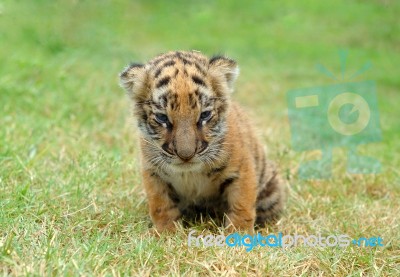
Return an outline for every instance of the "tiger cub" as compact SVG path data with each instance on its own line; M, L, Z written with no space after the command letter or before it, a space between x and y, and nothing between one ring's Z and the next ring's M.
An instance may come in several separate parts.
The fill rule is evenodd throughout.
M158 232L175 230L175 222L183 216L203 211L215 215L224 220L224 225L230 230L240 229L252 232L255 224L262 226L269 221L278 219L283 209L285 196L284 184L280 179L276 169L266 158L262 146L242 109L231 98L234 82L238 75L239 71L236 61L223 56L215 56L210 59L197 51L178 51L161 54L145 64L130 64L120 75L120 84L127 92L133 103L133 109L140 131L140 140L143 182L148 199L151 219Z

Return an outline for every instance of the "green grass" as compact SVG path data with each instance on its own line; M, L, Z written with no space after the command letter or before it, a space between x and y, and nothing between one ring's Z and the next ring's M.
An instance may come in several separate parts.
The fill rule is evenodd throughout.
M248 275L291 276L295 275L378 276L400 276L400 139L399 102L400 76L400 6L398 1L304 1L297 5L290 1L269 1L245 4L241 1L150 1L87 1L8 1L0 3L0 275L181 275ZM372 248L310 248L298 247L287 249L257 248L248 253L242 248L187 248L187 235L190 229L181 229L175 236L167 235L157 238L150 235L146 199L141 185L137 141L127 99L118 84L117 75L129 61L145 61L159 53L177 49L198 49L210 55L222 52L237 60L242 70L234 97L253 113L271 158L277 161L290 186L290 196L285 214L278 224L267 228L263 233L306 234L347 234L352 237L365 236L382 236L385 246ZM369 60L375 65L356 80L374 79L377 83L383 142L361 147L362 152L380 159L383 165L383 173L376 175L349 175L344 172L345 150L335 150L334 178L326 181L305 181L297 179L296 172L299 163L314 153L296 153L291 149L285 95L289 89L328 84L333 82L315 70L314 64L321 62L335 73L341 71L337 53L338 49L349 49L348 72L353 73ZM200 231L214 230L211 222L207 221L192 228Z

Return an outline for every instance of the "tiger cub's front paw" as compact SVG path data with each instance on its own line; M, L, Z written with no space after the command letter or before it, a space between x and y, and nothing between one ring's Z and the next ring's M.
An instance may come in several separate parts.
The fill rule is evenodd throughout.
M249 233L249 234L253 234L254 233L255 211L256 210L250 210L252 211L248 211L232 212L228 213L225 218L225 226L226 230L230 233L237 231L245 231Z
M176 225L177 220L181 217L181 213L178 208L174 207L175 208L162 208L158 207L154 209L151 209L150 213L151 215L152 221L158 233L161 233L166 231L171 232L175 232L176 230Z

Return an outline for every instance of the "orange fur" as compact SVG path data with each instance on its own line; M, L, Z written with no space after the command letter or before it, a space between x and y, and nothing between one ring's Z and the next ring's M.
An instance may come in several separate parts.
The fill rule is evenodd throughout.
M271 162L267 160L262 146L257 138L248 118L239 106L230 99L230 95L233 90L233 84L238 74L236 61L220 56L209 59L196 50L189 52L171 52L158 56L145 65L132 64L120 74L121 84L127 91L133 103L133 109L141 134L141 144L143 180L148 199L151 219L158 231L175 230L175 221L193 210L203 209L219 216L225 215L225 226L231 229L253 230L254 224L262 225L266 222L277 219L283 209L285 196L284 186Z

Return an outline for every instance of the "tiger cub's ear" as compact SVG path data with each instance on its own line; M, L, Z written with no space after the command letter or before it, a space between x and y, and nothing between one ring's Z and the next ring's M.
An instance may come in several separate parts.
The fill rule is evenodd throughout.
M234 82L239 74L239 68L236 61L223 56L213 56L209 61L209 72L213 79L213 84L215 89L220 90L226 90L232 93L233 89Z
M148 75L144 64L132 63L125 68L123 72L121 72L119 76L120 80L120 85L126 90L128 94L132 99L137 101L146 99L148 85L147 84L147 77Z

